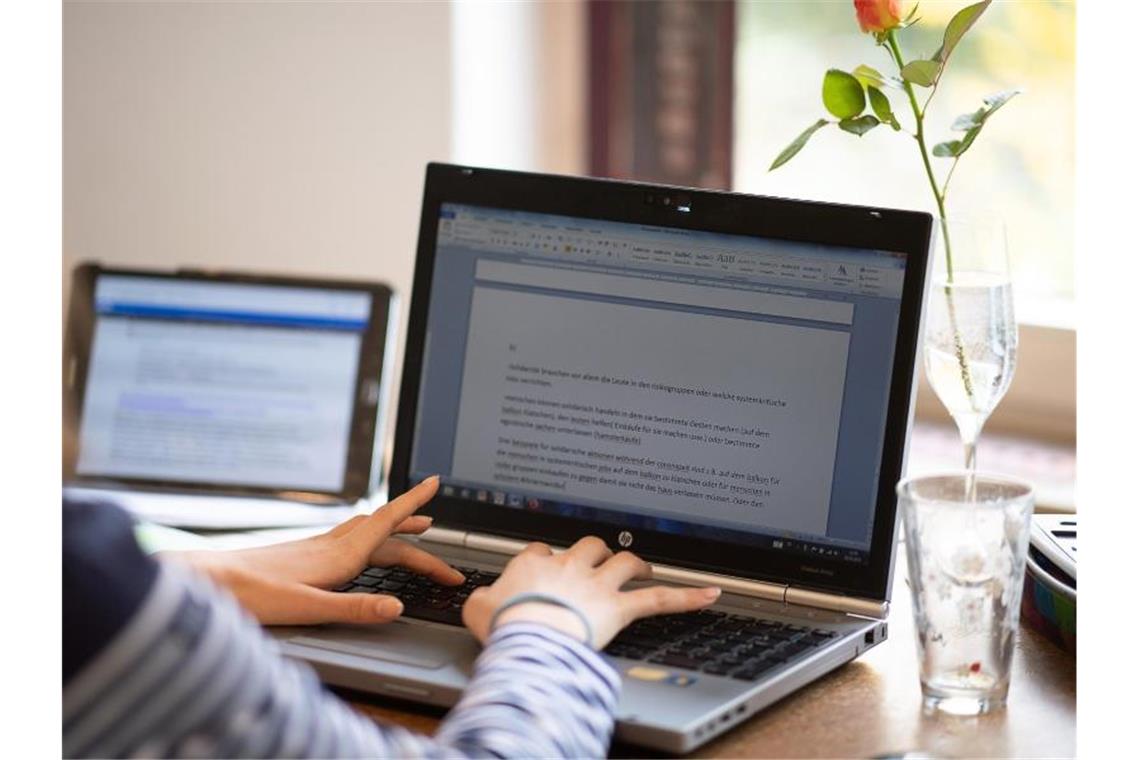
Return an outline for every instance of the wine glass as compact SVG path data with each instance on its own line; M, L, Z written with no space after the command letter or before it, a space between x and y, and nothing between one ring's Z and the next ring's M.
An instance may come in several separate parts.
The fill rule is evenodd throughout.
M941 219L938 224L935 268L927 303L924 360L927 379L955 422L963 444L966 470L976 471L976 446L984 424L1009 387L1016 364L1018 335L1014 312L1005 230L1000 220L988 217Z

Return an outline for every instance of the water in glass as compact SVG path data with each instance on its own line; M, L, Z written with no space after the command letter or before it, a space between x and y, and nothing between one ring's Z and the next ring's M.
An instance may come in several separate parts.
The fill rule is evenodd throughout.
M963 271L955 274L953 282L948 284L945 278L934 282L928 301L924 355L926 374L931 385L956 422L966 450L968 468L974 467L974 447L985 421L1007 391L1013 376L1017 355L1017 328L1013 312L1012 291L1008 277L988 272Z

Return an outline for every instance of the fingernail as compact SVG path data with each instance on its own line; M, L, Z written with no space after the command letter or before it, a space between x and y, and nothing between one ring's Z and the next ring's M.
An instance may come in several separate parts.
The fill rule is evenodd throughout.
M393 599L384 599L378 600L378 610L381 615L386 616L398 616L403 613L404 605L400 600L392 598Z
M438 483L440 479L440 477L437 473L437 475L433 475L428 478L427 478L426 482L431 482Z
M716 600L720 596L722 592L720 588L716 587L709 587L704 589L704 595L707 600L711 601Z

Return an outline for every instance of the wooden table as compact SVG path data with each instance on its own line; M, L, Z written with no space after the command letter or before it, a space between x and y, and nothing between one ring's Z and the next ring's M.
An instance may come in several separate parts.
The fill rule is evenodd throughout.
M1022 626L1013 663L1012 683L1007 709L979 718L928 716L922 713L909 590L906 585L905 552L896 575L888 640L864 656L781 701L740 726L697 750L693 757L864 757L920 751L939 757L1071 757L1075 755L1076 659L1031 629ZM439 722L439 714L353 693L350 700L359 711L383 721L394 722L422 732L432 732ZM611 752L620 757L646 753L642 749L617 744Z

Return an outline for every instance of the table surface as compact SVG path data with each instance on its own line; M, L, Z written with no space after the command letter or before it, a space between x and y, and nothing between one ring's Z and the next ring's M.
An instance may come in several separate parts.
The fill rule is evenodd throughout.
M1075 755L1076 713L1076 658L1031 629L1021 626L1013 663L1012 683L1007 708L985 716L966 718L922 713L909 589L906 584L905 559L900 559L892 601L888 640L852 662L800 690L694 752L693 757L863 757L921 751L939 757L1071 757ZM373 718L429 733L438 725L440 713L354 693L349 699L355 708ZM618 745L613 753L626 756L645 751Z

